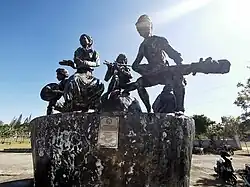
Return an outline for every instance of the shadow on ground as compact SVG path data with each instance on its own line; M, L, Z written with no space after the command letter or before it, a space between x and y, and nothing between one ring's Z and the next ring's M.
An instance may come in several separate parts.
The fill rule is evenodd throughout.
M31 148L13 148L9 149L6 149L0 150L0 152L7 153L31 153L32 152Z
M192 186L200 186L213 187L217 186L222 187L223 185L223 181L219 180L221 179L216 178L216 175L209 175L213 177L212 179L211 177L209 178L201 177L200 179L195 182L197 183Z
M0 187L33 187L33 179L24 179L22 180L17 180L8 182L0 183Z
M245 156L249 157L250 155L250 154L244 153L239 153L241 154L236 154L240 156Z
M214 178L207 178L203 177L196 181L196 182L197 183L192 186L197 186L212 187L231 187L231 185L228 185L226 184L214 174L213 175L209 175L213 177ZM236 186L238 187L242 187L244 186L242 181L238 180ZM237 177L239 180L238 176Z

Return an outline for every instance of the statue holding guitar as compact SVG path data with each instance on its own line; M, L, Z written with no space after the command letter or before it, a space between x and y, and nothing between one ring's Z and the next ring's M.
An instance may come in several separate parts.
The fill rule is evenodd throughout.
M153 35L152 31L153 27L151 19L146 15L140 16L135 25L140 36L144 38L140 46L136 57L132 65L128 65L126 56L121 53L113 64L107 61L103 62L108 68L104 80L107 81L111 80L106 93L102 94L104 90L104 86L100 79L94 77L93 74L94 69L100 66L98 53L91 47L93 42L92 38L84 33L80 38L80 42L82 46L75 51L74 60L64 60L59 62L59 64L69 66L77 71L67 79L64 90L62 90L65 101L65 111L86 111L90 109L97 111L101 111L100 105L103 107L110 96L119 93L121 99L128 99L131 91L137 90L139 96L149 113L151 112L151 106L148 94L146 88L158 85L164 85L163 89L152 105L153 112L158 113L168 113L173 112L183 114L185 110L184 106L185 88L187 83L184 76L191 74L201 73L208 74L224 74L229 72L231 64L228 60L224 59L216 61L210 57L205 59L201 58L196 62L189 64L183 64L183 60L180 53L170 45L166 38L159 36ZM56 100L59 96L45 87L41 92L41 98L46 101ZM141 75L136 81L131 82L132 76L129 68ZM174 61L176 65L170 65L167 59L167 56ZM140 64L145 56L148 64ZM52 84L52 88L58 89L56 84Z
M156 106L159 105L165 105L170 102L175 104L174 109L170 110L174 112L179 112L183 113L185 111L184 106L185 89L186 81L184 75L200 73L218 73L222 74L224 73L228 73L230 69L230 62L226 60L220 60L217 62L210 57L204 60L201 58L199 62L195 63L187 64L182 64L183 60L180 53L175 50L168 42L164 37L157 36L152 34L152 30L153 26L150 18L146 15L141 15L136 24L136 28L140 36L141 36L145 39L141 44L136 58L132 66L133 70L142 76L135 81L126 91L132 91L137 89L138 93L148 112L151 112L151 107L148 94L146 88L151 87L157 85L164 85L164 91L157 98L153 106L154 112L162 112L164 113L169 111L160 110L160 108L169 108L167 107ZM176 65L170 66L167 60L167 56L173 60ZM144 56L149 64L140 64ZM172 101L167 101L163 98L171 98Z

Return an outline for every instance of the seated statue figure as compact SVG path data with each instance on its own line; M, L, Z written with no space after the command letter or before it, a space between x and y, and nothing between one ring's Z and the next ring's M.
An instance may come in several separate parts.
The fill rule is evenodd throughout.
M172 86L168 85L165 85L162 91L157 97L154 102L152 106L154 114L155 113L174 113L176 110L176 98L173 92Z
M125 54L119 54L114 63L105 63L108 67L104 80L107 81L111 80L108 87L107 92L103 94L102 99L102 111L115 111L136 112L142 112L138 101L134 98L130 97L130 93L123 90L130 86L132 77L129 67L127 63L127 58Z
M86 112L90 109L95 111L99 111L100 107L100 99L102 94L104 90L104 84L98 79L93 76L93 72L94 68L100 66L100 61L98 53L92 47L93 41L91 37L86 34L82 34L80 38L80 42L81 46L75 52L73 61L69 60L63 60L58 64L71 66L73 68L77 71L71 76L69 78L65 86L64 92L65 106L65 110L69 112L72 111L81 111Z
M53 114L54 112L54 110L61 112L63 112L64 108L64 102L60 100L64 93L64 88L69 76L69 74L67 70L63 68L59 68L56 70L58 82L59 81L60 81L59 84L55 83L50 83L45 86L41 91L40 95L42 99L49 102L47 109L47 115Z

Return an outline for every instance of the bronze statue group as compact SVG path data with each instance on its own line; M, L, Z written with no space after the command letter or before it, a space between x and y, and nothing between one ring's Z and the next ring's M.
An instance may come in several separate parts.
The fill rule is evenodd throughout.
M97 78L92 75L95 68L100 66L100 60L98 52L92 48L93 40L89 35L85 34L80 36L80 42L81 46L75 51L73 60L63 60L58 64L69 66L76 70L74 74L70 76L67 70L59 67L56 71L59 84L55 83L51 83L45 86L41 91L40 95L42 99L49 102L47 110L47 115L52 114L54 110L61 112L66 112L79 111L86 112L91 109L97 112L117 111L134 112L142 112L138 100L130 96L131 91L137 90L139 95L147 110L150 114L152 108L154 113L173 113L184 114L184 101L186 80L183 75L194 74L198 72L203 73L215 73L219 74L228 73L230 69L230 62L226 60L213 61L211 57L204 60L201 58L198 63L186 64L182 64L183 60L180 53L171 47L166 38L158 36L152 34L152 22L148 15L141 15L135 24L139 35L145 39L141 44L137 55L132 66L128 65L126 54L119 54L114 63L106 62L107 70L104 80L107 81L111 80L106 93L103 93L105 89L103 83ZM146 88L151 87L157 85L165 85L162 91L151 106ZM132 76L129 67L142 76L132 83ZM170 58L177 64L171 67L166 57ZM144 56L149 64L140 64ZM59 101L62 96L64 101Z

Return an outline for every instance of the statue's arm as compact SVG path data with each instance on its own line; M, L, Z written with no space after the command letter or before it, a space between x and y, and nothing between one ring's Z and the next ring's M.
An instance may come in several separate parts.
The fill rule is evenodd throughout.
M143 43L142 43L139 48L139 50L135 60L132 65L132 69L136 72L138 72L138 66L141 62L144 56L143 45Z
M74 55L74 61L76 64L76 61L81 61L81 64L82 62L85 66L92 67L96 67L100 66L100 60L98 52L94 51L93 54L92 60L91 61L89 60L82 60L77 57L81 56L78 54L80 54L80 50L82 49L78 48L75 52Z
M123 68L121 68L121 72L126 76L129 78L132 78L132 76L129 68L125 67Z
M163 40L164 44L164 47L166 52L169 57L169 58L173 59L176 64L178 65L182 64L183 58L182 60L181 53L177 52L169 43L167 40L168 39L162 38L164 41Z
M54 93L64 94L64 91L58 90L53 90Z
M74 53L74 57L73 60L76 65L77 63L76 62L80 60L78 58L81 54L81 50L83 50L79 47Z
M114 68L113 67L108 65L108 69L105 75L104 79L107 83L108 82L114 73Z
M85 65L89 66L90 67L99 67L100 65L100 57L97 51L94 51L93 54L92 60L90 61L84 60Z

